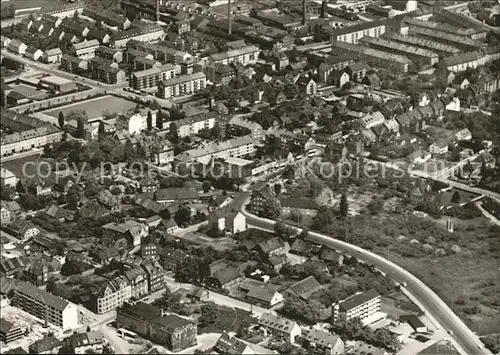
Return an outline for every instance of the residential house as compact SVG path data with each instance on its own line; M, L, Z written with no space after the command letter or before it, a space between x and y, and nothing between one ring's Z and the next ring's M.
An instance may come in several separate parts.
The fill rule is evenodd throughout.
M332 70L329 75L328 79L328 83L333 85L339 88L343 87L344 85L350 81L350 77L348 73L346 71L338 70Z
M87 354L92 351L97 352L102 351L107 341L102 333L97 331L90 331L92 332L76 333L76 332L71 335L69 339L69 343L74 354Z
M23 218L17 218L10 223L10 224L5 227L6 231L14 236L24 242L29 240L34 237L40 233L40 229L36 226L30 221Z
M21 211L21 207L19 205L16 201L9 201L1 200L0 203L0 210L1 216L0 221L1 225L7 225L9 224L20 215Z
M330 355L339 355L344 354L345 348L344 343L340 337L334 334L320 330L314 329L303 329L300 338L303 339L301 345L306 349L314 349L314 353L320 353Z
M125 237L130 244L130 245L137 246L141 244L141 239L145 238L148 234L149 230L148 226L142 223L131 220L128 220L122 223L118 224L112 222L107 224L103 226L104 232L114 237Z
M75 57L70 55L64 54L61 58L61 67L62 69L71 73L77 73L79 72L88 70L89 66L89 65L88 61L81 58Z
M49 271L51 271L49 268L50 263L42 258L32 259L31 261L24 270L23 273L24 277L31 283L37 286L45 285L48 281L49 277Z
M286 342L294 344L296 340L301 334L301 328L297 323L293 321L280 316L277 316L270 313L264 313L259 320L259 325L266 330L266 332L276 338Z
M367 70L369 69L369 67L366 63L362 62L356 62L358 63L351 64L344 69L344 71L348 74L350 79L357 82L360 82L365 78Z
M59 349L62 347L63 343L54 336L50 334L36 341L29 346L29 354L53 354L58 353Z
M351 354L356 355L363 355L367 354L376 355L387 355L389 354L385 349L381 348L365 343L361 341L357 341L353 346ZM438 353L428 353L434 355Z
M297 238L293 243L290 248L289 253L290 253L303 256L311 256L314 252L316 248L316 245L307 241L302 240L304 239L299 239Z
M73 44L71 51L78 58L87 60L91 59L95 56L95 52L100 45L99 41L95 39L92 40L86 41L85 41L78 43Z
M176 234L179 228L176 222L172 217L171 219L165 220L162 221L162 224L165 228L167 233L170 234Z
M124 305L126 301L132 297L132 287L124 276L119 276L109 281L100 286L91 296L89 303L91 310L97 314L103 314L113 310Z
M148 292L153 293L165 287L165 281L164 274L165 272L162 266L156 261L150 259L146 259L141 265L145 271L148 285Z
M312 294L321 288L321 284L312 276L310 276L302 280L291 285L290 287L283 291L284 296L288 297L292 297L294 296L299 298L305 301L307 301Z
M20 55L24 55L27 48L27 45L20 41L16 39L12 39L9 43L7 47L8 50Z
M245 299L251 303L267 308L273 307L283 302L284 300L283 295L277 291L280 287L269 283L261 286L251 286L245 297Z
M234 335L223 332L219 338L214 346L214 354L229 354L233 355L240 354L257 354L261 355L270 354L276 354L277 352L249 342L244 341L235 337Z
M52 49L44 50L42 58L44 62L49 63L60 63L62 58L63 54L60 48L54 48Z
M279 272L283 266L289 262L287 257L284 253L279 255L270 255L267 259L267 263L271 269L278 273L280 273Z
M39 49L32 46L27 46L26 50L25 51L25 56L35 61L38 61L43 55L43 51Z
M235 233L244 232L246 229L246 218L241 212L228 208L223 208L214 210L209 214L208 219L209 227L216 228L221 231L228 231L231 233Z
M409 324L414 330L416 332L426 332L428 329L426 325L415 315L414 314L410 314L408 315L401 315L399 318L400 322L405 322Z
M307 76L303 76L297 81L297 85L299 92L303 93L310 96L313 96L317 94L317 84L313 79L306 75Z
M198 72L190 74L184 75L166 80L162 80L159 84L159 88L157 94L159 98L166 99L173 97L189 95L205 89L206 85L206 75L201 72Z
M13 258L3 258L0 262L0 271L7 276L13 276L20 273L29 265L30 261L27 257L23 256L18 256Z
M257 246L257 250L259 253L262 259L265 259L273 255L279 255L284 253L286 248L285 242L279 238L275 237L266 241L258 243Z
M327 247L323 247L321 251L320 258L322 260L329 263L333 263L339 266L343 266L344 257L342 254L333 249L331 249Z
M131 286L131 299L139 299L148 294L149 293L148 282L146 275L146 271L140 267L136 267L128 270L123 273L128 282Z
M319 206L314 199L300 198L290 198L282 197L279 199L282 210L283 215L289 216L293 213L297 213L308 216L315 216L318 210L319 210Z
M448 152L448 143L444 141L440 140L430 145L429 148L430 153L438 155L440 155L444 154Z
M154 194L156 202L163 204L172 203L193 203L199 200L199 196L198 192L196 188L186 187L182 187L178 188L175 187L171 188L157 189Z
M459 141L464 140L471 140L472 138L472 134L468 128L466 128L461 130L455 134L455 138Z
M223 269L216 272L207 279L207 285L212 288L220 290L228 287L234 284L240 280L242 276L240 271L238 267L232 266Z

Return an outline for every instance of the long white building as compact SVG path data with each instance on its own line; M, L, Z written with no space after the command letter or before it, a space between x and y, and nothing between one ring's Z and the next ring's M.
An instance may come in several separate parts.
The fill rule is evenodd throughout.
M335 322L342 317L348 321L353 319L358 318L363 322L371 323L370 318L380 312L381 306L381 296L373 289L366 292L357 294L337 303L332 306L332 313L333 321Z

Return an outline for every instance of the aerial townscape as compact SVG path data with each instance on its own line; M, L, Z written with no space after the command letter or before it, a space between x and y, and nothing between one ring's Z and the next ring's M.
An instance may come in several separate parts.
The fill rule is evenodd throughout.
M147 354L500 355L500 0L1 0L0 179L0 354Z

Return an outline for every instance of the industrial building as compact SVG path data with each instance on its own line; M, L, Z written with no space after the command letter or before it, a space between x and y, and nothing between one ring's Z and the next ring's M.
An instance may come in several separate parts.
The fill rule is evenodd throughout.
M428 40L413 36L408 36L396 34L392 34L388 39L401 43L424 49L429 50L437 54L441 57L444 57L457 54L461 52L459 49L453 46L445 44L430 40Z

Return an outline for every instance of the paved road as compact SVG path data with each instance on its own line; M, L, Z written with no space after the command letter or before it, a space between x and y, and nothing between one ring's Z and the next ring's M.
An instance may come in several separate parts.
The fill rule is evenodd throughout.
M445 329L453 332L452 336L456 341L464 354L472 355L487 354L491 354L483 345L479 339L453 312L433 291L417 278L399 266L373 253L358 247L319 233L309 232L309 239L314 242L322 245L326 245L347 254L356 256L359 260L373 265L381 271L389 275L391 278L400 283L404 281L407 285L406 289L422 304L427 314L436 319L441 326ZM247 212L244 207L240 210L246 215L248 225L262 229L273 231L275 221L260 218ZM294 228L298 231L301 229Z

